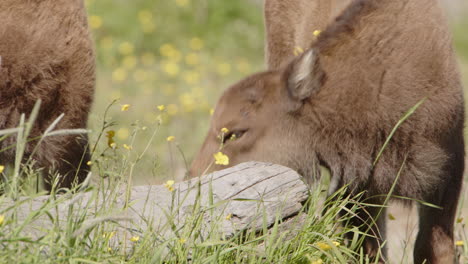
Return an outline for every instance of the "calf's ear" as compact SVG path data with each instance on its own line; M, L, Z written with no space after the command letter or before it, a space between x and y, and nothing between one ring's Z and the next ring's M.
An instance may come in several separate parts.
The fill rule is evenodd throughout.
M301 107L304 101L307 99L323 85L326 76L320 65L318 54L312 48L295 59L287 66L283 76L286 84L287 95L292 102L290 111L294 111Z

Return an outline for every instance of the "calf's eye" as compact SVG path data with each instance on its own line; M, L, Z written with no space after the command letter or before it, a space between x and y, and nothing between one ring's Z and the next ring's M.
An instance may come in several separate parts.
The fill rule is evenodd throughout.
M224 143L225 143L231 140L231 141L236 140L240 138L244 135L247 130L233 130L235 131L230 131L224 135L223 142Z

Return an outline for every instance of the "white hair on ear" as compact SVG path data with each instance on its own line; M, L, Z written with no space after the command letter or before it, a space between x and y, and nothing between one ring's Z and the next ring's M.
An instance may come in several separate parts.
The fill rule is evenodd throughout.
M310 49L312 50L307 51L301 58L299 63L298 64L294 74L293 80L296 84L300 83L308 77L312 72L313 62L315 58L315 55L314 50Z

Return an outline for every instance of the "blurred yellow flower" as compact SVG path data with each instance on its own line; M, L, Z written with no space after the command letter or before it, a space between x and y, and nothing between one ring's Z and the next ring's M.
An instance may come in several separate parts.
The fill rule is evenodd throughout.
M100 45L103 49L108 50L112 48L113 46L113 40L111 36L106 36L102 38L101 37L100 44Z
M170 62L165 64L164 63L163 69L166 74L170 76L176 76L179 72L179 66L175 63Z
M102 236L103 238L107 238L110 239L114 236L116 232L114 231L110 232L104 232Z
M103 23L102 18L99 16L95 15L91 15L89 18L89 26L93 29L97 29L101 27Z
M3 225L5 218L5 216L4 215L0 215L0 225Z
M108 247L107 250L108 252L112 252L112 248L110 247Z
M114 142L109 145L112 149L116 149L117 148L117 144Z
M0 165L0 173L4 173L3 172L5 168L5 166L4 165Z
M462 223L464 219L463 217L459 217L461 218L457 218L456 223Z
M329 250L333 247L327 242L317 242L315 245L319 248L323 250ZM332 244L337 247L338 245L339 247L340 243L335 241L332 241Z
M129 104L125 104L121 106L121 111L128 111L131 105Z
M314 260L310 263L313 264L323 264L323 263L322 259L316 259L318 260Z
M183 110L186 112L192 112L195 108L195 101L193 97L190 93L184 93L179 96L179 100L183 107Z
M185 58L185 63L188 65L192 65L190 66L197 65L199 62L199 56L195 53L190 53L188 54L187 54Z
M121 68L118 68L114 70L112 74L112 79L116 82L120 83L126 80L127 78L127 71L125 69Z
M129 70L131 70L135 68L137 64L137 58L135 56L131 55L127 56L125 56L122 61L122 63L123 67Z
M296 56L297 56L303 53L304 51L301 47L297 46L294 48L293 54Z
M123 144L123 147L127 150L132 150L132 146L126 145L128 144Z
M228 214L225 218L226 220L230 220L232 218L232 214Z
M175 136L168 136L166 140L169 142L171 142L175 140Z
M176 4L181 7L185 7L189 4L189 0L176 0Z
M217 152L219 153L214 154L215 162L215 164L222 165L228 165L229 163L229 157L221 152Z
M151 11L147 10L142 10L138 12L138 17L141 24L144 24L151 23L153 19L153 15Z
M396 220L395 216L393 214L389 213L388 214L388 219L391 220Z
M175 191L174 190L173 186L175 182L173 180L169 180L164 184L164 188L165 187L171 192Z
M459 240L455 242L455 245L458 246L464 246L464 241L460 240Z
M229 132L230 131L226 128L224 126L221 130L221 132L225 134Z
M116 134L117 134L117 136L120 140L124 140L128 139L128 138L130 134L129 130L127 128L123 127L119 129Z
M212 107L209 111L209 114L212 116L214 114L214 110Z
M114 139L115 135L115 131L114 130L110 130L106 132L106 136L108 139L108 146L111 147L111 145L115 143Z
M163 105L158 105L157 107L159 111L164 111L165 110L165 106Z
M132 43L128 42L124 42L119 45L119 52L123 55L129 55L133 53L134 51L134 47Z
M220 63L217 67L217 72L221 75L225 76L229 74L231 70L231 68L230 64L226 63Z
M313 35L317 37L321 34L321 30L315 30L313 33Z
M86 164L89 166L90 166L94 163L92 161L88 161Z
M189 44L191 49L192 49L197 51L202 49L204 45L203 40L202 40L199 38L195 37L191 39Z
M130 238L130 241L133 242L138 242L140 238L139 236L134 236Z
M185 244L187 240L184 238L180 238L179 241L181 244Z

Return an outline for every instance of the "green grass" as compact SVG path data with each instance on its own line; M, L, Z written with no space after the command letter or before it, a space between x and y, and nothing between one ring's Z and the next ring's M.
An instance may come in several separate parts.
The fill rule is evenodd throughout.
M201 143L209 124L210 111L221 92L231 84L249 74L263 69L263 22L261 6L249 0L224 1L216 0L88 0L87 4L96 47L98 67L95 103L90 119L91 139L96 148L93 154L93 175L91 187L85 190L98 196L106 192L112 193L135 184L159 184L169 179L180 180L188 163ZM128 253L110 237L118 224L107 216L110 210L120 210L113 207L111 194L107 205L94 209L91 214L77 206L70 208L76 215L65 218L67 225L60 225L58 219L49 213L60 204L70 200L73 196L63 196L47 200L41 210L31 211L26 222L21 222L15 214L19 201L6 209L1 206L7 203L8 195L0 195L0 216L6 217L0 225L0 263L189 263L220 263L322 263L366 263L365 258L359 254L359 240L344 243L344 233L350 233L363 238L356 230L338 226L348 220L349 214L337 219L337 211L346 205L359 206L352 198L339 196L327 202L327 211L323 210L323 193L318 189L304 208L306 215L305 225L299 227L297 234L280 233L278 225L273 226L270 232L255 232L248 230L223 240L214 223L209 237L200 238L200 213L194 212L193 217L186 220L185 227L178 237L161 241L156 229L141 230L138 241L130 242L130 236L120 238L133 249ZM462 60L464 79L468 85L468 40L465 33L466 24L455 25L455 43ZM468 257L468 239L465 232L466 213L462 205L456 227L457 238L467 242L460 248L464 260ZM43 237L33 238L24 234L25 228L31 228L33 220L42 217L48 218L48 224L37 228L45 229ZM31 195L31 189L22 189L14 181L11 186L18 190L13 197L20 195ZM321 251L319 241L328 244L334 241L341 244ZM88 219L103 219L97 225L89 227ZM168 136L175 136L175 141L166 141ZM122 112L122 106L129 104L128 110ZM106 136L109 131L115 131L115 136ZM164 225L161 229L172 229ZM157 109L164 104L164 110ZM164 217L175 217L170 214Z

